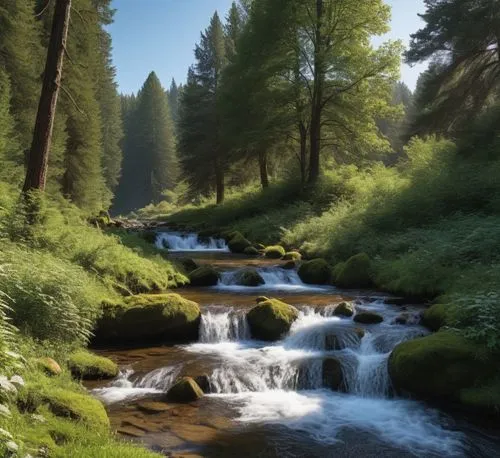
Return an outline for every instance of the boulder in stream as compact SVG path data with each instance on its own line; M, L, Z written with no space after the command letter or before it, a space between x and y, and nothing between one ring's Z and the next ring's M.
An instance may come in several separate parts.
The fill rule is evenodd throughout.
M193 271L189 274L189 278L191 286L214 286L218 283L220 276L218 272L210 266L201 266Z
M298 274L300 278L304 283L311 284L326 284L330 282L331 278L331 271L330 267L326 261L322 258L318 258L302 263L298 270Z
M254 246L250 246L244 249L244 254L251 256L259 256L260 254L260 253L259 249Z
M437 331L446 324L450 306L445 304L435 304L425 310L422 318L422 322L426 327L432 331Z
M194 376L194 380L205 394L211 393L210 392L210 379L208 375L207 374L203 374L195 377Z
M300 261L302 258L302 256L300 252L296 251L291 251L286 253L285 253L282 259L288 261Z
M198 332L201 315L200 309L197 303L185 299L177 294L148 294L126 297L121 304L108 305L104 308L102 317L97 321L94 331L94 343L100 344L107 343L130 344L160 342L184 342L196 340L198 336Z
M329 357L324 360L322 366L322 374L323 386L330 389L334 391L338 391L342 389L343 385L343 377L342 366L339 360L335 358Z
M282 246L278 245L273 245L275 246L267 246L264 250L264 256L268 258L275 259L281 259L285 254L285 250Z
M346 261L336 265L333 270L333 279L335 284L340 287L347 288L367 288L373 285L371 277L371 261L366 253L360 253L354 256L353 256Z
M491 351L485 346L470 340L456 332L448 330L404 342L396 346L389 358L389 372L393 385L397 390L410 393L424 399L435 399L441 401L447 400L462 406L466 410L483 413L492 413L497 415L500 410L500 372L498 368L498 355Z
M268 341L273 341L278 340L289 331L292 324L298 317L298 311L295 307L275 299L268 299L259 303L248 312L247 317L252 336L257 339Z
M231 237L228 242L228 246L231 252L236 253L244 253L245 249L252 246L252 243L247 239L239 232L231 233Z
M238 285L250 287L256 287L264 284L265 282L261 275L257 271L255 268L247 268L240 271L236 274L236 281Z
M166 400L169 402L183 403L187 403L192 402L197 400L203 396L203 391L193 378L189 377L184 377L175 382L175 383L168 391L166 395Z
M293 261L288 261L284 263L281 267L286 270L292 270L296 269L297 266L297 262L292 260Z
M360 311L354 316L353 320L358 323L367 324L377 324L381 323L384 319L380 314L374 312L368 311Z
M334 315L337 316L350 317L354 315L355 310L353 304L349 302L344 301L337 305L334 310Z
M186 257L178 257L180 258L175 258L175 262L180 265L184 272L188 274L189 274L198 268L199 268L199 266L193 259Z

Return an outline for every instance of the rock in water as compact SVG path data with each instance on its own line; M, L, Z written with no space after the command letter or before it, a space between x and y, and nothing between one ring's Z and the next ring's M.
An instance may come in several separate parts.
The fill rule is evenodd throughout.
M256 269L252 268L247 268L237 273L236 278L237 284L242 286L255 287L259 286L265 283L265 282L261 275L257 271Z
M372 286L373 283L371 277L371 261L367 254L363 253L360 253L351 257L347 261L336 265L333 270L333 279L336 285L345 288L366 288Z
M341 302L341 303L337 305L334 311L334 315L337 316L351 317L354 313L354 307L352 303L346 302Z
M228 246L231 252L236 253L244 253L245 249L252 246L252 243L248 240L239 232L230 233L231 237L228 243Z
M187 300L177 294L159 294L155 295L139 295L125 298L123 304L109 305L104 308L103 315L96 323L94 342L98 344L107 343L128 343L173 342L185 342L197 339L201 315L200 309L197 303Z
M248 312L247 317L251 332L253 337L259 339L269 341L279 340L284 334L288 333L292 324L298 318L298 311L295 307L275 299L268 299L260 302Z
M341 389L343 385L343 375L341 363L335 358L326 358L323 362L322 368L323 374L323 386L332 390L337 391Z
M278 245L274 245L276 246L269 246L264 249L264 253L265 257L273 259L278 259L282 258L285 254L285 250L282 246Z
M355 315L353 320L358 323L367 324L376 324L380 323L384 320L382 316L374 312L366 311L360 311Z
M331 278L331 271L330 267L324 259L318 258L303 263L298 270L298 274L301 279L304 283L311 284L325 284L330 282Z
M218 272L213 268L209 266L201 266L190 273L189 276L191 286L214 286L218 283L220 276Z
M174 384L168 391L166 395L166 400L170 402L183 403L187 403L195 401L203 396L203 392L199 386L193 378L189 377L183 377Z

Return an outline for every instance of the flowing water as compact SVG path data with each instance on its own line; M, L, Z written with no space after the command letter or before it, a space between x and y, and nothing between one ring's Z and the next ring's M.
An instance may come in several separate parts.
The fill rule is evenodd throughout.
M331 287L304 285L294 270L286 270L272 262L228 255L224 243L212 240L204 244L193 234L160 234L158 241L167 240L171 251L181 247L192 250L198 261L217 265L222 271L220 283L212 288L188 289L180 293L199 302L203 309L198 342L188 345L130 350L110 350L103 353L116 359L123 369L118 378L106 385L94 388L93 393L107 404L112 424L122 434L139 438L148 446L168 456L184 456L188 454L218 457L353 457L376 456L405 457L470 456L479 457L500 456L500 445L491 433L476 429L460 418L454 418L423 403L394 396L386 365L391 351L400 342L424 335L428 332L418 324L421 307L387 305L380 294L361 292L343 292ZM263 294L280 298L297 307L300 312L289 333L278 342L270 343L252 340L245 315L257 296ZM208 375L211 393L189 406L173 405L160 412L146 413L140 402L161 398L179 375ZM333 316L335 305L347 298L353 299L356 309L374 311L384 316L384 322L376 325L358 325L352 319ZM325 387L323 364L329 358L334 358L342 364L342 391L333 391ZM265 283L258 287L237 286L237 270L249 265L256 266ZM412 318L407 325L396 324L394 319L403 312Z

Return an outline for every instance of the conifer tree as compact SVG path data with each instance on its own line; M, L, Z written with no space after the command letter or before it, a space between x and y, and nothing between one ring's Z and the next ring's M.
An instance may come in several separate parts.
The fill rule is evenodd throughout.
M9 78L4 70L0 69L0 162L2 165L0 169L0 178L8 180L12 182L20 181L22 174L22 169L19 165L16 156L16 151L18 147L13 137L14 133L14 122L10 112L10 101L11 95Z
M168 102L170 110L172 120L174 124L174 127L176 127L178 120L178 109L180 93L182 89L182 85L178 86L174 78L172 78L171 84L168 93Z

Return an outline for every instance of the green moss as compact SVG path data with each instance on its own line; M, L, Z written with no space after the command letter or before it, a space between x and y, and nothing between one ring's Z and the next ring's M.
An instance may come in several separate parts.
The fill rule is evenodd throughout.
M229 238L228 246L231 252L236 253L244 253L245 249L253 245L252 243L244 237L241 233L237 232L232 232L230 240Z
M189 274L190 284L193 286L213 286L217 284L219 280L220 276L218 272L213 268L209 266L201 266L193 271Z
M497 358L484 347L479 345L452 331L441 331L434 334L399 344L393 351L389 360L389 372L393 383L396 388L424 397L442 399L447 399L462 402L466 400L471 404L473 396L477 396L477 402L488 398L489 389L485 390L497 370Z
M198 335L198 330L201 313L198 304L183 298L177 294L160 294L156 295L138 295L125 298L123 303L106 307L102 317L98 320L95 331L95 342L100 343L110 342L119 343L130 343L180 341L186 341L195 340Z
M199 386L193 378L189 377L183 377L174 384L168 391L166 396L166 400L170 402L188 403L197 400L203 396L203 392Z
M118 366L110 359L96 355L85 350L80 350L71 354L68 360L68 366L73 376L80 379L87 379L92 380L112 378L118 375Z
M497 415L500 415L500 377L492 380L488 383L478 387L467 388L460 391L459 396L460 402L466 406L469 410L484 412L490 412Z
M298 311L292 306L276 299L268 299L260 302L248 312L247 317L251 332L253 337L261 340L272 341L280 339L285 334L289 331L292 324L298 317Z
M336 306L334 311L334 315L338 316L351 317L354 313L354 307L352 303L346 302L342 302Z
M282 258L285 254L285 250L282 246L278 245L273 245L275 246L269 246L264 249L264 253L265 257L274 259L278 259Z
M334 281L336 285L346 288L364 288L372 286L371 273L371 262L369 256L365 253L360 253L351 257L346 262L336 266L333 270Z
M238 285L244 286L253 287L259 286L265 283L263 278L257 271L256 269L252 268L247 268L237 273L236 280Z
M46 375L53 376L59 375L62 371L60 366L54 359L47 357L37 358L36 363L40 369L44 371Z
M307 261L301 264L298 271L298 275L304 283L311 284L325 284L330 282L331 278L331 271L330 267L324 259L318 258L310 261Z
M446 324L449 306L445 304L435 304L425 310L422 319L422 323L432 331L437 331Z
M300 261L302 258L302 254L296 251L292 251L284 254L285 255L281 258L284 260Z

